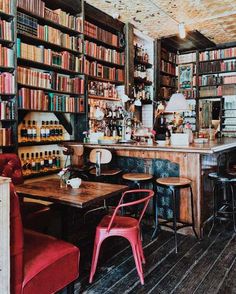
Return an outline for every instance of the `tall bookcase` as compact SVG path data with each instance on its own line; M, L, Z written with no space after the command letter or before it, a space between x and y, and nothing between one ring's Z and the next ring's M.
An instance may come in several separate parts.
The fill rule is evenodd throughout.
M5 1L1 1L0 8L0 17L1 19L0 24L1 28L0 43L0 152L12 152L17 150L17 139L15 135L17 128L17 116L16 93L16 57L15 53L16 41L16 0L7 0Z

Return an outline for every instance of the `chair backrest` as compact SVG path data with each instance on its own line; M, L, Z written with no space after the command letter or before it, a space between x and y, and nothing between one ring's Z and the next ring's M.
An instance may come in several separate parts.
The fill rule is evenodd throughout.
M13 184L11 184L10 191L10 268L11 268L10 272L10 276L11 294L18 294L22 293L22 286L24 270L23 269L23 245L24 247L23 238L23 229L20 211L19 201L17 193L15 192Z
M5 153L7 154L0 154L0 176L7 177L11 178L12 182L14 185L21 184L24 182L21 166L21 162L19 158L16 154L9 154Z
M136 190L130 190L123 193L118 205L115 209L112 216L109 224L107 229L108 231L109 232L111 228L115 217L117 213L122 207L126 207L131 206L138 205L142 203L144 204L139 216L138 222L140 225L140 223L147 208L148 204L150 200L154 195L154 191L149 189L138 189ZM128 196L126 195L135 195L133 194L138 194L140 199L124 203L123 202L124 198ZM140 195L141 194L144 196L140 197Z
M90 152L89 159L91 163L99 163L96 161L100 160L100 164L105 164L109 163L112 159L112 155L110 151L106 149L95 148Z

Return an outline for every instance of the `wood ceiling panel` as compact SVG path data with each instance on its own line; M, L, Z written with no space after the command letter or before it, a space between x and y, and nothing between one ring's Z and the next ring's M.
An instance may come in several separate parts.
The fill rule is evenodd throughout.
M178 34L178 23L184 22L187 30L197 30L207 37L214 41L215 43L230 42L236 41L236 0L151 0L87 0L88 3L104 11L110 15L120 15L120 20L124 22L130 22L140 30L154 38L167 37L173 35Z

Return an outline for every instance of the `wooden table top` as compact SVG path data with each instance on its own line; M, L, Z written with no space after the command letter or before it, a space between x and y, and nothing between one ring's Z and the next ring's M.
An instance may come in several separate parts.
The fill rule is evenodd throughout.
M102 200L119 194L126 190L128 190L128 186L124 185L111 184L105 183L96 182L82 181L81 186L77 189L73 189L69 186L65 188L60 188L60 183L59 179L50 179L19 185L15 187L17 192L20 196L24 196L28 198L38 199L62 204L76 207L83 208L89 205Z

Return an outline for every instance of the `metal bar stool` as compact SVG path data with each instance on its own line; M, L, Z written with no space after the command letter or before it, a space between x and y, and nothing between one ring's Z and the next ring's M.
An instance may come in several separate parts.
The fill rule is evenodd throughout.
M166 220L160 223L161 226L165 226L172 229L174 231L175 237L175 252L178 253L177 232L178 230L183 228L186 227L191 226L196 237L198 240L197 232L196 234L195 227L194 211L193 202L193 194L191 184L191 180L187 179L188 178L172 177L168 177L164 178L158 178L156 181L157 186L158 186L171 189L172 194L171 192L173 203L173 220L171 219ZM177 196L178 198L176 191L182 189L183 188L189 188L190 192L191 207L192 221L191 223L182 222L178 221L182 225L177 226ZM173 221L173 225L168 224Z
M141 187L142 183L148 182L152 182L154 192L155 191L154 187L155 185L155 184L153 180L153 176L151 174L145 173L126 173L122 175L123 180L129 181L134 183L138 188L139 189L143 188ZM157 197L156 193L154 193L153 202L154 221L155 225L153 234L151 239L153 240L157 235L159 230L158 221L157 199Z
M230 215L232 215L233 219L233 223L235 233L236 231L236 202L235 195L234 186L236 183L236 177L232 177L231 173L227 174L221 174L214 172L216 173L211 173L208 175L209 179L213 181L213 214L212 218L213 222L210 230L208 236L210 236L212 232L215 225L217 219L221 220L226 218ZM223 197L219 195L219 190L223 190ZM220 203L221 207L218 207ZM221 216L224 215L224 217Z

